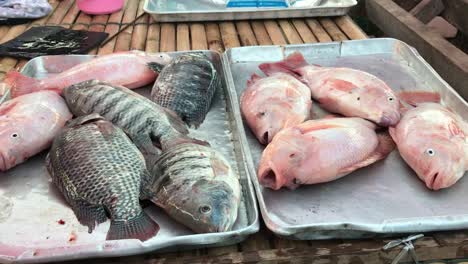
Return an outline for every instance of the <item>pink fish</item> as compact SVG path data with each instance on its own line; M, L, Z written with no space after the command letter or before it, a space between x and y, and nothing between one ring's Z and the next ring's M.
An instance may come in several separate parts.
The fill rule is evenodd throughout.
M293 126L301 123L309 117L312 103L310 89L305 85L290 75L282 73L276 73L269 77L262 78L255 74L251 78L247 83L247 87L241 97L241 111L251 129L262 144L268 144L281 129Z
M34 93L24 95L8 101L0 105L0 171L5 171L23 162L29 158L48 148L56 134L61 130L67 120L71 119L72 115L69 110L63 98L54 91L41 91Z
M468 169L468 124L461 117L439 104L433 103L422 103L406 112L397 126L389 129L390 134L396 143L401 156L406 162L416 173L429 189L436 190L449 187L456 183L465 173Z
M332 181L342 177L358 169L369 165L386 157L394 148L394 144L389 135L385 133L376 134L376 124L360 118L327 118L319 120L310 120L296 126L280 131L263 152L258 171L259 182L266 187L277 190L284 186L293 190L302 184L314 184Z
M377 77L366 72L349 68L321 67L320 66L308 65L303 56L298 51L287 57L284 61L273 63L265 63L258 66L265 74L270 75L276 72L286 72L293 75L306 84L311 90L312 97L319 102L321 107L328 111L350 117L360 117L374 122L382 126L391 126L396 124L400 118L398 98L389 86Z
M160 53L150 54L140 51L130 51L101 56L89 61L77 65L57 75L41 80L32 78L25 76L18 72L14 71L8 72L4 81L9 86L10 92L12 98L22 95L45 89L62 91L64 88L76 83L92 79L97 79L103 81L109 82L115 85L121 85L130 89L137 88L152 83L156 78L162 67L170 62L171 58L166 54ZM59 66L54 65L55 69Z

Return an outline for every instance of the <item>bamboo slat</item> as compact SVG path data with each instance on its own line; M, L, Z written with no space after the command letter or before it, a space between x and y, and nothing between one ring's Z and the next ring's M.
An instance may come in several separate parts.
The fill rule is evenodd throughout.
M320 18L320 22L325 29L331 37L333 40L338 41L346 40L348 39L346 36L337 26L330 18Z
M148 30L148 26L149 16L148 14L142 17L140 17L137 21L136 19L135 25L133 30L133 34L131 38L130 49L133 50L144 50L145 48L146 41ZM140 2L137 13L137 17L141 14L145 13L143 9L144 5L144 1L140 1Z
M114 51L126 51L130 50L130 47L133 31L134 26L129 26L124 30L116 37L116 41ZM124 15L122 19L122 24L125 24L133 22L137 16L138 6L139 6L136 1L128 1L127 5L128 5L124 13Z
M301 44L303 43L302 39L294 27L290 22L291 21L286 20L282 19L284 20L279 20L279 24L289 44Z
M339 28L346 34L349 39L355 40L362 39L366 39L367 37L363 30L356 25L349 16L343 16L335 19L334 21Z
M207 23L206 26L206 31L208 44L208 48L215 51L220 52L220 53L224 51L223 43L222 40L218 24L214 23Z
M153 23L149 25L146 44L145 51L150 52L157 52L159 51L160 43L160 24L158 23Z
M123 16L125 8L118 12L111 14L108 20L108 23L104 31L110 35L108 36L111 36L116 33L117 33L120 27L119 24L121 23ZM102 55L112 53L114 50L117 38L115 38L110 41L98 49L98 54ZM128 1L126 5L127 7L128 5Z
M325 30L316 19L306 19L307 24L311 30L318 40L320 42L330 42L333 40L332 39Z
M241 46L235 26L233 22L221 22L219 25L222 39L225 49L227 49Z
M160 50L163 52L175 51L176 49L176 32L175 25L171 23L162 23L161 26L161 40L163 40L160 44Z
M182 23L177 25L177 38L176 36L177 44L177 51L186 51L191 49L190 36L189 26L185 23Z
M254 32L259 45L270 45L273 43L272 42L263 22L264 21L252 21L251 24L252 28Z
M199 23L193 23L191 24L190 25L191 47L192 50L204 50L208 49L207 38L206 34L205 27L203 24Z
M272 20L268 20L264 22L265 24L266 29L274 45L286 45L287 43L286 39L284 37L283 33L281 29L278 25L276 21Z
M311 30L307 25L304 20L300 19L293 19L292 22L305 44L306 43L314 43L318 42L317 38L314 36Z
M242 46L254 46L258 45L258 43L249 22L247 21L241 21L236 23L236 26L237 30Z

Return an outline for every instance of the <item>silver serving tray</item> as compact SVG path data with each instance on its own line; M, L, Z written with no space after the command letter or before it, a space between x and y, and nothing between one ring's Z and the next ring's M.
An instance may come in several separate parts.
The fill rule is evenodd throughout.
M5 173L0 173L0 262L19 262L23 263L55 261L95 257L123 256L159 250L180 250L192 248L227 245L237 243L259 230L259 216L252 183L248 176L244 158L245 137L240 135L239 125L242 125L237 106L233 107L232 103L236 93L223 83L223 89L218 89L211 108L203 124L196 130L190 130L190 136L209 141L211 145L225 156L239 175L243 194L238 218L232 231L221 233L196 234L171 219L160 209L152 204L144 209L162 228L157 236L143 243L137 240L104 241L109 225L109 221L98 226L92 234L88 234L86 227L79 224L75 216L53 184L48 179L48 174L44 164L45 152ZM54 74L94 57L90 55L69 55L67 56L48 56L35 58L24 66L21 72L31 77L42 78ZM224 80L224 74L220 54L210 51L205 51L211 58ZM151 86L135 90L141 94L149 95ZM56 65L57 61L66 62L66 65ZM171 53L176 56L187 52ZM64 225L57 223L60 219L64 221Z
M198 21L242 20L253 19L275 19L282 18L305 17L338 16L347 14L350 9L357 4L357 0L322 0L319 6L304 8L295 7L283 8L227 8L223 6L210 5L206 4L201 0L145 0L144 7L144 11L152 15L155 21L160 22L175 22Z
M295 239L357 238L419 232L460 229L468 228L468 203L466 203L466 191L468 187L468 177L463 178L451 188L436 192L428 190L415 174L404 162L396 150L386 159L333 182L301 187L293 191L283 189L276 191L264 188L259 183L257 177L257 167L264 147L258 143L245 122L245 136L248 143L247 160L249 169L256 191L262 215L267 227L278 235ZM241 95L251 74L256 73L264 76L258 68L259 63L281 60L294 51L299 51L304 55L308 62L325 66L346 66L367 71L381 78L397 91L408 90L434 90L442 93L443 103L468 120L468 105L423 59L414 49L399 40L391 39L370 39L365 40L303 45L250 47L234 48L227 51L224 56L228 85L235 89L238 97ZM317 104L313 104L313 111L319 116L326 113L319 110Z

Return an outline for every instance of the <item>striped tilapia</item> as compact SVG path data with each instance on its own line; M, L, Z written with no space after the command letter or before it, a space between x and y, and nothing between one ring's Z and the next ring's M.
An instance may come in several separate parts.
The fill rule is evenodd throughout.
M160 227L142 209L139 203L140 196L145 199L145 195L140 195L142 186L146 186L149 176L143 156L122 130L108 122L98 115L94 114L87 116L79 117L68 122L66 127L55 139L46 162L48 170L54 183L65 197L81 224L86 225L91 233L95 226L106 221L108 213L111 220L110 228L107 234L106 240L127 239L134 238L144 241L156 235Z
M237 218L241 192L239 179L225 158L218 152L209 147L191 143L185 143L177 146L162 154L154 166L153 173L155 180L151 187L152 201L162 208L173 218L198 233L217 232L223 232L231 230Z
M206 55L199 53L193 53L180 56L164 67L154 85L151 94L152 101L175 112L190 126L198 127L204 120L210 108L212 99L216 91L221 85L220 78L214 66Z
M79 116L96 113L102 116L107 120L120 127L129 135L145 156L153 157L159 155L159 150L152 143L160 144L164 149L181 141L193 141L187 137L188 131L185 125L175 113L156 104L147 98L125 88L96 80L90 80L73 85L64 89L63 94L70 109L74 115Z

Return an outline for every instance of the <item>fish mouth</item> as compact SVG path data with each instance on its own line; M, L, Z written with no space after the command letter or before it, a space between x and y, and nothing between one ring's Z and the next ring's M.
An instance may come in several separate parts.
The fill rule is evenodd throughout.
M0 154L0 171L6 171L8 169L7 166L6 160L3 154L1 152Z
M440 176L439 172L437 172L431 175L426 182L426 186L430 189L435 190L435 191L440 189L440 185L438 179L439 181Z
M259 178L260 182L263 186L276 190L277 190L280 188L280 184L278 182L278 178L276 174L272 168L268 168L262 173L261 174Z
M394 113L388 114L390 113L384 113L378 123L379 126L385 127L394 126L399 122L400 118L400 114L398 113Z

